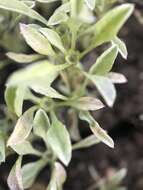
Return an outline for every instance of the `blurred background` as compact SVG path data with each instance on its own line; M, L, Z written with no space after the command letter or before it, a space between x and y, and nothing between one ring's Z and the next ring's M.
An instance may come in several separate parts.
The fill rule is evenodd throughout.
M122 184L130 190L143 190L143 0L128 0L127 2L133 2L135 5L135 11L120 33L120 37L124 40L127 46L129 55L126 61L119 56L113 69L115 71L123 74L128 78L128 83L121 85L116 85L118 94L116 101L112 109L107 107L100 111L94 113L94 116L99 122L103 128L109 131L109 135L115 140L115 147L113 150L102 144L97 145L85 150L79 150L73 153L72 161L70 165L67 169L68 177L63 190L96 190L97 181L102 180L111 176L121 168L127 168L127 174ZM19 18L15 19L15 23L11 22L15 16L15 14L0 10L0 117L3 117L4 92L6 79L12 72L20 67L18 64L14 64L7 60L5 53L9 51L18 52L27 52L31 51L27 46L19 33L19 25L18 27ZM7 190L6 181L6 177L13 162L14 161L8 160L7 163L0 166L0 190ZM41 174L37 182L31 190L44 190L45 186L47 183L47 175L49 175L46 169ZM55 7L58 6L58 3L52 3L51 5L46 7L45 5L39 4L37 8L40 13L46 17L48 17ZM96 52L94 49L93 51L86 56L83 61L87 65L94 61ZM84 127L84 123L80 123L81 129L82 137L86 137L88 133ZM27 18L23 17L20 21L24 20Z

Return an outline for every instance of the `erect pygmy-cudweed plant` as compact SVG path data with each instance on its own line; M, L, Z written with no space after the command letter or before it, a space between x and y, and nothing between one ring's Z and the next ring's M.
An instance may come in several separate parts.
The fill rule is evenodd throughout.
M0 156L1 162L5 161L5 157L14 152L16 152L19 156L8 177L8 185L11 190L22 190L31 186L39 173L48 163L51 167L51 179L46 190L61 190L66 177L66 172L62 164L68 166L72 156L72 151L90 146L102 142L112 148L114 147L114 143L110 136L99 125L92 116L90 112L104 107L103 103L99 100L91 88L88 88L95 86L97 90L108 106L112 107L116 97L116 92L114 83L123 83L127 81L123 75L110 71L119 52L124 59L128 58L125 43L118 37L118 32L129 17L133 11L133 4L124 4L111 8L112 4L115 0L66 0L60 1L61 5L57 8L48 20L48 21L36 11L32 9L36 3L35 1L15 0L0 0L0 8L15 12L21 15L27 16L39 22L36 24L30 24L20 23L20 31L27 44L36 52L29 55L21 53L8 52L7 56L14 61L20 63L28 63L25 67L13 73L9 78L6 84L5 98L8 109L9 118L15 123L17 116L18 119L12 133L9 138L10 130L0 132ZM87 71L82 63L83 57L93 49L98 47L105 43L108 43L106 50L101 54ZM80 133L78 129L78 118L87 122L89 127L93 134L84 139L80 139ZM39 158L38 161L28 163L21 167L22 157L28 154L34 155ZM42 139L45 144L45 151L32 146L38 139ZM28 100L33 103L31 107L23 111L23 103ZM59 0L35 0L38 2L43 3L47 6L51 3ZM5 156L5 140L8 148ZM71 124L67 124L68 117L71 121Z

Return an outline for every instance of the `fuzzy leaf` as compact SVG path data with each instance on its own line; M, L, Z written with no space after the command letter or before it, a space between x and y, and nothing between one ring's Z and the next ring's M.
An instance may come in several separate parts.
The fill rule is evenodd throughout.
M122 40L117 37L116 36L113 40L112 38L112 44L115 44L118 48L118 50L123 58L126 59L127 59L128 54L127 49L125 44Z
M16 92L16 87L12 86L7 86L5 92L5 100L9 110L10 110L10 112L14 113L15 111L14 112L15 108L14 110L14 104Z
M23 36L29 46L38 53L44 55L53 55L55 54L49 42L36 28L31 26L32 25L20 24L20 29Z
M48 25L51 26L59 24L62 22L66 22L68 19L68 17L66 13L63 9L58 8L49 19L48 21Z
M55 65L51 64L47 61L41 61L30 65L25 68L15 72L16 73L12 74L7 83L7 86L18 86L22 84L26 87L28 87L32 89L38 93L45 95L50 97L57 98L65 99L65 97L61 95L56 91L52 88L50 86L52 82L56 79L60 72L70 66L69 64Z
M96 138L95 135L91 135L87 137L86 138L81 140L81 141L78 142L73 145L73 150L85 148L87 148L96 144L100 142L99 139Z
M29 7L23 2L18 0L0 0L0 8L15 12L17 12L17 13L25 15L31 18L39 21L45 24L47 24L47 20L40 15L40 14L33 10Z
M26 92L26 88L25 87L21 85L22 86L18 86L16 90L15 98L14 103L15 113L16 113L18 117L20 117L22 113L23 104Z
M126 83L127 82L127 78L122 74L113 72L109 72L111 73L108 73L107 77L113 82L111 83L123 84L121 83Z
M41 153L35 149L33 147L29 141L25 141L19 144L15 145L12 146L12 147L17 154L22 155L32 154L37 156L41 156L43 154Z
M50 126L49 118L48 117L45 111L41 109L39 109L36 113L34 120L33 126L34 134L44 139L45 141L46 139L46 135L48 130Z
M106 131L102 129L99 125L90 114L89 112L80 112L80 119L84 120L88 122L91 130L94 134L95 136L98 140L103 142L107 145L112 148L114 148L114 143L110 136L108 135Z
M25 141L25 140L29 135L32 129L33 119L33 115L34 109L32 108L30 109L23 114L18 120L14 129L9 139L8 138L7 146L11 146L19 144Z
M104 107L103 103L98 99L91 97L82 97L80 98L76 101L73 103L72 102L72 106L73 106L80 110L96 110L100 109Z
M52 45L56 47L63 52L65 52L65 50L60 37L58 34L58 33L51 29L45 28L40 28L40 32L45 36Z
M49 144L53 150L55 154L56 155L57 155L60 160L66 165L68 165L71 159L72 148L69 134L65 126L58 120L54 114L52 116L52 124L49 130L48 129L47 138Z
M54 190L61 189L65 181L67 176L66 173L66 172L63 166L58 162L57 161L54 165L52 173L52 175L49 186L48 186L47 190Z
M115 87L111 81L111 80L106 77L94 75L88 75L90 74L86 75L95 85L97 89L104 99L108 105L108 106L112 107L115 101L116 97L116 91Z
M90 73L100 75L104 75L108 73L112 68L118 53L117 47L115 46L113 46L111 47L105 51L102 55L98 57L96 63L91 67L90 72Z
M15 164L11 170L9 175L8 178L7 182L10 189L11 190L24 190L22 182L21 167L22 157L19 157Z
M94 25L88 28L83 34L94 33L95 37L93 44L93 47L96 47L102 44L103 43L108 42L114 38L116 36L123 25L130 16L132 14L134 7L132 4L128 4L128 3L119 6L113 9L108 12Z
M27 189L31 187L37 177L39 173L44 167L46 164L45 160L37 160L39 161L29 163L24 165L22 168L22 178L24 189Z
M15 62L22 63L30 63L35 61L41 58L42 58L42 56L37 54L32 54L28 55L19 53L8 52L6 55L11 59L15 61Z

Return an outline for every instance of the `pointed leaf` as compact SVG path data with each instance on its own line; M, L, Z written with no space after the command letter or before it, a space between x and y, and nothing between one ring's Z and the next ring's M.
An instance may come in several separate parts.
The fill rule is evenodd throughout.
M48 186L47 190L54 190L61 189L65 181L67 176L66 173L66 172L63 166L58 162L57 161L54 165L52 173L52 178L51 176L50 184Z
M97 89L104 99L108 105L108 106L112 107L115 101L116 97L116 91L115 87L111 81L111 80L106 77L94 75L86 75L95 85Z
M47 24L47 23L46 19L41 16L40 14L33 10L29 7L23 2L18 0L0 0L0 8L15 12L20 13L18 14L22 14L34 19L39 21L45 24Z
M52 45L56 47L63 52L65 52L65 50L60 37L54 30L46 28L40 28L40 32L45 36Z
M5 92L5 100L9 110L10 110L10 112L14 113L15 111L14 106L16 91L16 87L12 86L7 86Z
M8 181L8 185L10 189L11 190L24 190L22 182L21 167L22 157L19 157L15 164L11 170L9 175L8 178L7 183Z
M7 145L13 147L11 146L19 144L21 143L25 141L25 140L29 135L32 129L33 119L33 115L34 109L32 108L30 109L23 114L18 120L16 125L9 139L8 140Z
M52 95L57 95L57 93L53 90L49 88L52 82L54 81L61 71L65 69L70 66L69 64L55 65L51 64L47 61L41 61L30 65L25 68L15 72L16 73L12 74L7 83L7 86L15 86L23 84L23 85L28 87L36 91L36 89L40 89L44 91L48 94L48 90ZM38 93L38 90L37 91Z
M72 148L69 134L65 126L58 120L54 114L52 116L52 124L49 130L48 129L47 138L49 144L53 150L55 154L56 155L57 155L60 160L66 165L68 165L71 159Z
M48 130L50 126L49 118L48 117L45 111L41 109L39 109L36 113L34 120L33 126L34 134L44 139L45 141L46 139L46 135Z
M111 73L108 73L107 77L113 82L111 83L123 84L121 83L126 83L127 82L127 78L122 74L113 72L109 72Z
M85 148L87 148L96 144L100 142L99 139L96 138L95 135L91 135L87 137L86 138L81 140L81 141L78 142L73 145L73 150Z
M37 29L29 25L21 24L20 25L20 29L23 36L29 46L38 53L44 55L54 55L54 52L50 44L49 43L49 42Z
M26 92L26 87L21 85L22 86L18 86L18 88L16 90L15 98L14 103L15 113L16 113L18 117L20 117L22 113L23 105L24 100Z
M15 62L22 63L30 63L35 61L41 58L42 58L42 56L37 54L33 54L29 55L18 53L8 52L6 55L11 59L15 61Z
M122 40L117 37L116 36L113 40L112 38L112 44L115 44L118 48L118 50L123 58L126 59L127 59L128 54L127 49L125 44Z
M51 87L46 87L45 85L45 88L43 84L43 86L40 86L38 83L37 85L33 85L33 87L31 87L34 91L40 94L44 95L48 97L59 99L65 100L66 98L66 97L62 95L54 89Z
M14 145L12 147L17 154L22 155L32 154L37 156L41 156L43 154L41 153L35 149L34 149L32 145L29 141L25 141L21 143L20 144Z
M31 187L37 177L39 173L44 167L46 164L45 160L37 160L39 161L29 163L24 165L22 168L22 178L24 189L27 189Z
M132 4L128 4L128 3L119 6L113 9L108 12L94 25L88 28L83 34L94 33L95 37L95 41L94 42L93 47L96 47L102 44L103 43L107 42L111 40L116 36L123 25L130 16L132 14L134 7Z
M66 22L67 21L69 17L67 15L65 11L63 11L63 9L58 8L49 19L48 22L49 27L51 24L51 26L59 24L62 22Z
M102 129L99 125L90 114L89 112L80 112L80 116L79 114L80 119L84 120L88 122L91 130L93 132L97 139L103 142L107 145L112 148L114 148L114 143L110 136L108 135L106 131Z
M115 46L113 46L111 47L105 51L102 55L98 57L96 63L91 67L90 72L90 73L100 75L104 75L108 73L112 68L118 53L117 47Z
M80 98L76 101L73 103L72 102L72 106L73 106L81 110L96 110L100 109L104 107L103 103L98 99L91 97L82 97Z

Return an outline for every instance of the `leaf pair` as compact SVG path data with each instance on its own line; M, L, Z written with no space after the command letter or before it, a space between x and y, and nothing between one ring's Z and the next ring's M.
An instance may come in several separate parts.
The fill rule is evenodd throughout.
M68 165L71 159L71 154L72 150L70 137L68 132L66 128L57 118L54 113L52 114L51 121L51 126L47 115L43 110L38 110L35 116L34 121L34 127L33 129L35 134L40 137L45 141L46 145L51 147L55 156L56 156L66 165Z
M89 73L90 74L86 74L86 77L92 81L94 83L98 90L101 95L102 95L106 102L109 106L113 106L113 104L116 98L116 91L115 87L113 83L119 81L119 82L123 82L127 81L123 79L123 76L121 79L121 74L119 78L119 74L113 74L114 73L109 74L109 73L112 68L116 58L118 54L119 48L121 49L121 47L114 45L113 45L102 54L97 59L96 63L90 68ZM124 56L126 57L125 53ZM118 75L118 77L116 76Z
M132 4L126 4L119 6L106 13L97 23L90 27L85 31L84 30L83 34L94 34L94 39L92 40L93 42L92 46L93 48L98 46L106 42L108 42L114 39L117 35L119 31L123 25L132 13L134 8Z
M47 161L43 160L42 159L35 162L33 162L26 164L21 168L22 157L19 157L18 159L12 168L8 177L8 180L7 180L10 190L23 190L31 187L35 180L37 176L42 169L47 163Z

